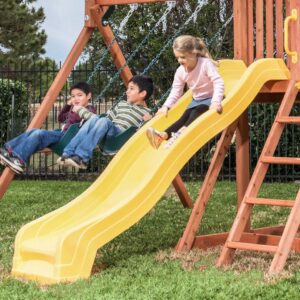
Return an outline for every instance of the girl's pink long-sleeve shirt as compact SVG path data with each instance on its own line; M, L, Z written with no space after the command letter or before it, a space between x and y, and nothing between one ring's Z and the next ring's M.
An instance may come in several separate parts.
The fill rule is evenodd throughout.
M221 103L224 93L224 82L219 73L216 67L211 60L207 58L199 57L196 67L190 72L187 72L183 66L180 66L177 70L175 74L171 92L163 106L171 108L179 99L182 96L185 85L187 84L189 89L191 89L193 95L193 99L201 101L201 100L212 97L212 103Z

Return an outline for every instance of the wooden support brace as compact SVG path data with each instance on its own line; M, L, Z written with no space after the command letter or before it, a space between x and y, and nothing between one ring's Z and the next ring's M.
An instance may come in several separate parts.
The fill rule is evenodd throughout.
M256 198L267 172L269 164L263 163L262 158L267 155L271 157L274 153L279 141L284 128L284 124L276 122L274 122L269 134L254 172L245 194L245 199ZM247 203L246 201L242 201L228 237L217 264L219 266L231 263L234 257L235 249L227 246L232 242L240 241L242 235L246 227L249 220L253 204ZM283 116L289 115L298 92L298 91L295 87L295 80L290 80L287 90L278 111L276 118ZM293 210L296 209L294 205Z
M56 100L70 73L82 52L91 35L93 31L93 28L84 27L78 37L71 51L62 67L55 78L46 95L42 103L33 119L29 125L27 130L35 128L40 128L45 120L48 114ZM14 173L7 167L2 174L0 180L0 200L8 188L10 184L14 177Z
M103 7L98 5L94 5L91 9L91 13L95 22L96 22L97 27L103 38L106 45L107 46L108 46L114 41L113 45L110 49L111 56L113 59L115 65L118 70L123 67L125 67L124 68L120 75L125 85L126 86L127 86L129 81L133 76L133 75L128 65L125 66L126 62L126 60L118 43L115 39L115 37L110 26L109 25L103 26L102 22L101 21L107 9L107 7Z
M300 223L300 188L298 194L296 198L294 206L289 216L287 223L285 227L281 238L276 252L269 270L269 273L277 273L282 271L286 262L289 253L293 245Z
M166 2L169 0L96 0L96 3L103 6L120 5L134 4L151 3L159 3ZM175 0L174 1L175 3Z
M176 250L181 251L189 250L191 249L202 218L204 214L206 206L213 189L227 153L234 133L237 126L237 122L235 122L224 131L219 141L211 163L200 191L189 220L183 235L178 244Z
M178 174L174 179L172 183L182 203L184 207L189 208L193 208L193 203L191 198L188 192L180 175Z

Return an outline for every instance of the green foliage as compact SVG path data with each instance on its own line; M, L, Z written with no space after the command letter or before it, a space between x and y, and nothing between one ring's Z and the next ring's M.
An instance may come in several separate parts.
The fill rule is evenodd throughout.
M250 271L247 269L251 258L255 258L255 252L245 253L238 263L248 271L242 271L237 265L228 270L217 269L214 264L221 248L203 252L192 252L175 254L170 251L176 244L184 229L191 211L183 208L176 195L172 190L139 222L100 250L97 255L91 278L71 284L62 284L49 287L39 287L32 283L20 282L10 277L10 273L13 254L13 245L16 234L21 226L69 202L91 185L86 182L54 181L14 181L0 204L1 215L0 224L1 229L0 236L0 299L62 299L66 300L97 299L179 299L214 299L218 300L235 299L258 299L281 300L298 299L300 288L299 270L292 265L299 265L299 255L294 257L288 263L288 268L294 267L294 271L274 282L265 280L260 263ZM236 194L234 182L219 182L214 191L203 220L201 233L208 233L224 231L230 228L235 214ZM261 196L292 200L299 188L298 184L266 184L263 188ZM259 207L254 213L254 226L267 226L281 221L287 214L286 210L267 209ZM191 182L187 184L190 194L196 198L200 182ZM269 258L263 258L258 262L269 265Z
M182 3L178 3L166 20L166 27L164 31L162 25L158 26L145 44L136 56L129 64L134 73L140 73L160 51L165 44L170 41L170 45L162 55L156 65L150 70L148 75L153 77L156 87L156 92L153 98L158 99L171 85L175 69L178 65L172 53L172 42L176 36L176 31L183 27L184 22L188 19L197 6L197 0L190 1L181 1ZM202 37L206 42L212 54L216 59L233 56L233 37L232 22L225 28L221 30L222 26L232 14L232 1L226 1L214 0L205 5L197 16L187 27L182 30L180 34L189 34ZM149 31L153 29L165 10L167 5L158 4L144 5L140 5L137 10L129 20L123 32L118 34L117 39L127 59L145 37ZM100 35L95 31L85 53L88 62L91 69L102 56L105 47ZM119 6L109 21L114 32L117 32L120 23L128 11L128 6ZM99 75L94 81L95 90L100 92L106 84L110 78L106 72ZM110 57L107 57L103 65L103 69L109 69L114 68ZM107 95L110 96L117 96L121 87L116 88L114 86Z
M18 81L13 81L8 79L4 79L0 81L0 105L1 109L0 114L1 123L0 140L0 144L6 141L8 137L8 132L14 131L13 136L23 131L26 124L28 113L28 100L26 97L27 93L25 85ZM14 108L12 104L14 98ZM14 120L15 124L12 124L12 120Z
M22 81L25 81L34 91L34 102L39 102L44 97L55 78L59 70L58 64L53 60L47 57L45 58L41 58L32 62L28 62L25 68L26 72L21 75ZM21 64L21 69L25 67ZM19 78L18 76L15 78Z
M44 46L46 42L46 35L44 30L40 30L40 25L44 20L45 16L42 8L36 9L29 5L37 0L23 1L25 0L0 0L0 4L1 8L0 13L0 64L6 64L10 62L24 61L38 58L40 55L45 53Z

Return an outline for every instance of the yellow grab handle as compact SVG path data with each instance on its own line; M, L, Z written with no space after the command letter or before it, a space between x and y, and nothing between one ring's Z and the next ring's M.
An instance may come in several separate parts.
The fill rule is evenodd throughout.
M289 37L288 26L290 21L296 21L297 19L297 9L292 9L292 14L285 19L284 24L284 44L285 52L292 57L292 63L297 63L298 59L298 53L295 51L291 51L289 48Z

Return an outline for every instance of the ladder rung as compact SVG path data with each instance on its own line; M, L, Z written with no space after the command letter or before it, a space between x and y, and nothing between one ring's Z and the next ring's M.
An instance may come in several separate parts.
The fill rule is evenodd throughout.
M276 246L266 245L249 243L237 242L227 242L226 246L229 248L245 250L257 251L266 252L273 252L275 253L278 247Z
M296 165L300 165L300 158L292 157L279 157L265 156L261 158L261 162L265 163L274 164L285 164Z
M295 201L291 200L281 200L277 199L259 198L250 197L246 199L245 202L249 204L267 205L275 206L292 207L294 206Z
M280 123L293 124L300 124L300 117L290 116L282 116L284 117L279 117L275 120Z

